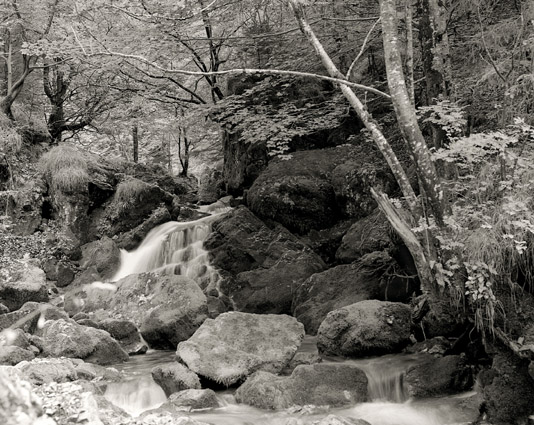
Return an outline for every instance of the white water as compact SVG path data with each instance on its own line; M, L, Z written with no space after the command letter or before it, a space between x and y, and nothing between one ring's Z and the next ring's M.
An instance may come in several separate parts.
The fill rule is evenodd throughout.
M208 259L208 253L203 247L203 243L211 231L212 222L226 212L228 208L214 210L214 214L191 222L167 222L151 230L138 248L130 252L121 249L121 266L111 280L117 281L129 275L152 271L162 271L167 273L186 276L196 281L203 290L216 289L219 278L218 274L214 268L210 266Z

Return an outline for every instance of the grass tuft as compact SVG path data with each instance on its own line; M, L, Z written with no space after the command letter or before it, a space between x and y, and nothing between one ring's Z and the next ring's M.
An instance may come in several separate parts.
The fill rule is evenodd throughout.
M143 195L150 187L150 185L138 179L131 177L121 182L117 187L114 197L114 202L120 212L141 201Z
M70 194L80 192L86 192L89 179L87 159L84 154L72 146L66 145L62 145L53 148L40 159L39 166L50 186L55 191Z

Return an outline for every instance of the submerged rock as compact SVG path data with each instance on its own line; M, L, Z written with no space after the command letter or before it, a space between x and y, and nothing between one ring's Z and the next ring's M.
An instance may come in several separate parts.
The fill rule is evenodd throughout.
M43 328L42 333L44 347L43 352L44 356L78 358L93 363L104 365L127 361L129 357L127 353L123 350L117 341L112 338L108 333L102 330L89 327L83 326L71 321L67 321L61 320L46 322Z
M201 376L222 384L229 386L242 380L257 370L279 373L290 361L299 347L304 336L304 328L296 319L285 315L261 315L235 312L223 313L215 319L207 319L189 340L182 342L178 345L177 356L194 372Z
M154 380L163 390L167 396L179 391L190 389L200 389L201 387L199 377L186 367L178 363L174 363L161 366L158 366L152 369L151 373Z
M302 406L306 405L329 406L336 407L364 402L367 400L367 378L365 373L356 366L347 364L317 364L298 366L289 377L280 377L271 373L260 371L253 374L240 386L235 395L238 402L265 409L285 409L295 405Z
M317 344L319 351L325 354L352 357L360 357L398 352L410 342L411 310L408 305L382 301L370 300L356 303L330 312L319 327Z
M326 267L322 259L296 237L280 226L271 229L244 207L239 207L213 224L213 231L204 244L210 255L211 264L221 272L220 290L231 299L236 310L252 313L290 314L293 294L304 280L313 274L321 271Z

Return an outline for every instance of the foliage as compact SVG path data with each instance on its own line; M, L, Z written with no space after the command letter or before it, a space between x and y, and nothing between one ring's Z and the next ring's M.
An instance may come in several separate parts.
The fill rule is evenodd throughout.
M87 187L89 179L87 162L88 160L82 152L72 146L64 144L53 148L41 158L39 165L51 188L55 191L70 194L87 191Z

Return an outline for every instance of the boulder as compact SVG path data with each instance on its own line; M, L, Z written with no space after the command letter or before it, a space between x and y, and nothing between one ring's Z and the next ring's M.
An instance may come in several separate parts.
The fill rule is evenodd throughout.
M389 237L390 227L388 221L379 210L375 210L370 215L359 220L351 226L347 233L343 237L340 245L336 252L335 256L336 260L342 263L351 263L359 259L364 255L376 251L383 251L391 245L391 241Z
M18 328L19 329L12 329L6 330L0 334L0 346L14 346L19 347L24 349L28 349L30 345L30 341L27 335L22 329Z
M174 349L179 342L188 339L208 316L208 310L206 297L198 285L192 280L183 276L165 274L154 272L130 275L113 284L90 284L71 292L65 296L65 308L72 314L79 312L91 312L105 309L109 315L133 322L151 348Z
M0 423L6 425L20 425L24 424L39 425L56 425L56 422L44 414L39 398L32 392L31 384L23 379L20 374L12 368L0 367Z
M114 339L106 332L102 330L90 327L82 326L72 321L68 321L61 319L59 320L46 322L42 330L42 334L44 347L43 352L44 356L77 358L82 359L88 362L105 365L127 361L129 356Z
M295 290L312 274L322 271L326 267L322 259L296 237L280 226L271 229L244 207L238 207L213 224L213 232L204 243L205 248L209 251L211 264L218 269L221 275L220 290L231 299L236 310L253 313L287 314L291 312L291 304Z
M8 217L11 219L12 225L10 232L15 235L22 236L28 236L34 233L40 226L43 219L42 214L42 209L44 201L43 193L46 191L41 181L31 182L24 190L8 191L4 192L4 199L0 199L0 204Z
M82 253L82 258L80 262L80 265L82 269L86 270L93 266L96 268L96 271L103 279L112 277L118 268L120 261L120 250L112 239L108 237L103 237L102 239L86 244L81 247Z
M214 391L209 389L190 389L177 392L171 394L167 402L161 408L171 408L175 410L196 410L214 408L220 407L217 397Z
M46 277L44 271L37 266L31 261L20 261L16 266L8 267L5 271L4 277L0 282L0 303L4 304L11 312L20 308L29 301L41 302L48 301L48 292L46 284Z
M70 265L65 262L60 261L57 265L57 279L56 286L62 288L67 286L71 284L75 278L75 274L73 269Z
M299 406L310 405L338 407L364 402L367 400L367 378L365 373L356 366L347 364L317 364L298 366L289 377L279 377L271 373L260 371L253 374L238 389L235 395L238 402L265 409L285 409L295 405Z
M410 342L411 310L409 306L404 304L373 300L359 302L328 313L327 317L321 324L318 331L317 347L322 354L352 357L359 357L391 353L400 351Z
M410 397L417 398L425 398L458 393L468 390L473 386L473 377L471 368L467 365L465 359L458 355L452 355L439 358L429 355L427 355L424 361L416 364L409 367L405 374L404 382Z
M192 370L199 375L215 382L229 386L242 380L257 370L261 370L276 373L280 373L293 357L301 343L304 333L303 325L298 322L294 318L284 315L260 315L236 312L221 313L216 319L207 319L189 340L179 343L176 356Z
M197 375L181 364L177 363L173 363L160 366L158 366L152 369L151 373L154 380L163 390L167 396L167 397L176 392L189 389L194 389L198 390L201 388L200 381Z
M25 332L31 334L35 333L38 329L38 324L48 320L68 319L67 313L61 309L50 304L30 301L26 303L19 309L10 313L0 316L0 330L1 330L11 327L21 328Z
M287 375L291 374L296 367L302 365L311 365L321 363L322 359L318 353L304 352L297 352L293 358L292 358L287 367L283 370L283 374Z
M52 359L54 358L47 359L39 358L17 364L17 368L28 381L35 385L41 385L53 382L59 383L64 382L75 381L78 377L74 363L69 359Z
M290 230L304 235L313 229L322 229L331 227L342 217L360 218L367 215L376 208L376 204L369 192L369 187L378 185L388 194L394 189L394 181L383 160L374 148L365 145L359 146L344 145L332 148L297 152L293 153L289 160L278 159L270 161L269 165L254 182L246 195L246 200L250 210L263 219L269 219L279 222Z
M329 312L361 301L381 298L380 286L383 270L369 267L360 262L349 265L340 265L311 276L297 289L293 303L293 314L305 327L307 334L315 335Z
M90 381L94 379L98 379L107 382L118 382L121 378L121 373L117 369L110 367L106 367L90 363L82 362L75 365L75 368L78 379L82 379Z
M0 345L0 365L8 365L13 366L22 362L31 360L35 358L35 354L31 351L17 346L6 346Z
M352 220L342 220L334 225L333 227L319 230L313 229L306 235L301 237L301 240L306 244L328 264L337 264L336 253L339 248L343 238L350 228L353 222Z
M2 303L0 303L0 315L3 315L8 313L9 312L9 308Z
M122 347L129 355L142 354L146 352L148 348L142 341L138 330L133 322L127 320L115 319L111 318L98 322L97 327L106 331L116 340L117 340Z

